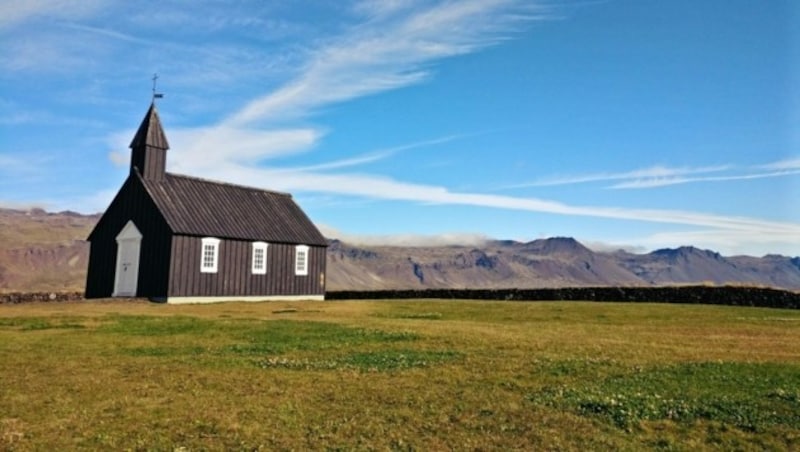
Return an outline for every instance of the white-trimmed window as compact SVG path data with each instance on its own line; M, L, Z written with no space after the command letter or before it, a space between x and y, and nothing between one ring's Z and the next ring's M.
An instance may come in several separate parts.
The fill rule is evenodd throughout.
M305 245L296 245L295 262L295 274L300 276L304 276L308 274L308 267L309 247Z
M201 273L216 273L218 269L218 260L220 239L211 237L201 238L202 245L201 250Z
M261 275L266 274L267 266L267 256L268 244L264 242L254 242L252 245L252 258L251 269L253 274L257 274Z

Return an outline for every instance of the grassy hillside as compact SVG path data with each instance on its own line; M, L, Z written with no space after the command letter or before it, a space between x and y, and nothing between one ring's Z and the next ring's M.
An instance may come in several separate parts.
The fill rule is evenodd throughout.
M445 449L704 450L800 448L800 348L789 345L800 343L800 312L769 309L638 304L458 302L453 301L363 302L268 303L172 306L135 302L86 302L1 306L0 315L0 449L361 449L428 450Z

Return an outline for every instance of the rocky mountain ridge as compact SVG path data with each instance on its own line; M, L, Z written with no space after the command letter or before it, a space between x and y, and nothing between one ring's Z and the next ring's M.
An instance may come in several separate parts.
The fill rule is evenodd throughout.
M769 255L763 257L741 256L723 256L718 253L689 246L638 254L623 251L601 252L591 250L573 238L557 237L524 242L501 240L488 241L480 246L402 247L398 246L359 246L332 239L328 250L328 290L448 289L521 289L574 287L687 285L691 284L714 285L734 284L800 290L800 257ZM39 209L25 211L0 208L0 291L83 291L88 257L88 243L84 241L100 215L83 215L72 212L49 213Z
M707 285L743 285L773 287L794 290L800 289L800 259L770 254L761 258L749 256L723 256L718 253L689 246L658 250L645 254L635 254L622 251L610 252L594 252L573 238L557 237L529 242L489 241L479 248L454 246L417 248L411 247L358 247L332 239L328 252L329 286L330 290L350 290L444 288L542 288L608 286L649 286L698 284Z

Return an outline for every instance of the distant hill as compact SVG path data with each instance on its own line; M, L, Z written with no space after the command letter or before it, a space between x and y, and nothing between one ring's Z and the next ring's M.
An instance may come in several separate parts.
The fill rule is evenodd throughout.
M0 208L0 290L40 291L82 291L84 287L88 256L88 243L84 241L101 215L83 215L68 211L56 213L49 213L39 209L24 211Z
M647 254L635 254L622 251L596 253L573 238L558 237L527 242L489 241L480 246L405 247L393 246L358 246L330 239L327 282L329 290L366 290L444 288L536 288L602 286L652 286L682 284L741 284L800 290L800 259L771 254L763 257L739 256L726 257L714 252L689 246L655 251ZM50 213L36 209L28 211L0 209L0 291L52 291L83 290L88 259L88 243L84 241L100 215L82 215L71 212Z
M761 258L748 256L724 257L712 251L688 247L658 250L647 254L633 254L622 251L610 252L594 252L572 238L549 238L525 243L509 241L489 241L480 247L357 247L332 239L328 254L329 290L432 288L542 288L598 286L645 286L703 284L723 285L728 284L753 285L796 290L800 289L800 258L770 255Z

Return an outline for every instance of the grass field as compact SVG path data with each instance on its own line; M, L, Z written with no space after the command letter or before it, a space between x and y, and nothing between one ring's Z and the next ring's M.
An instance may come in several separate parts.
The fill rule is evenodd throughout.
M157 450L544 450L727 450L800 449L800 311L689 305L548 302L529 303L445 301L238 303L196 306L169 306L140 302L101 302L0 306L0 450L128 449Z

